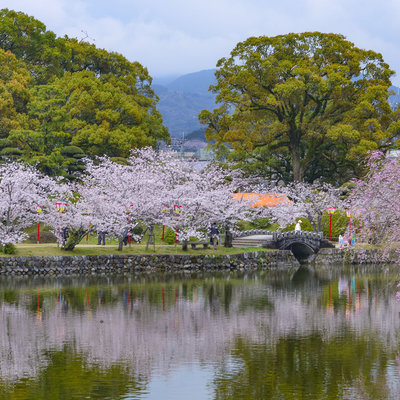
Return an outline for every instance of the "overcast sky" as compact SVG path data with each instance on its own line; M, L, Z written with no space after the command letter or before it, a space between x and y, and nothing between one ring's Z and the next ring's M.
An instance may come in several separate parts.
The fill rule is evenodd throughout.
M149 69L150 76L159 77L188 73L215 67L218 59L227 56L237 43L251 36L272 36L293 32L315 31L341 33L361 48L370 49L382 53L385 60L399 74L393 80L394 84L400 85L400 0L254 0L108 0L0 0L1 7L24 12L38 19L59 36L67 35L81 39L87 35L96 46L121 53L132 61L138 61Z

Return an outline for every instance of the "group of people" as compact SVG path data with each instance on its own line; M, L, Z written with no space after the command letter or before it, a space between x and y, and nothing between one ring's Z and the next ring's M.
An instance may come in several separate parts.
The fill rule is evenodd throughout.
M350 237L349 235L344 235L342 232L339 236L338 240L339 248L348 247L346 246L354 245L356 240L356 233L352 233L354 234ZM301 228L302 220L298 220L295 226L295 232L300 232L301 230Z
M98 234L98 241L97 245L105 245L105 240L107 232L103 231L99 231ZM126 246L129 242L130 244L130 233L128 229L129 228L126 228L123 233L123 244Z
M342 234L342 232L339 236L338 241L339 247L340 249L344 247L351 246L355 245L356 239L356 233L354 232L351 237L348 235Z
M215 222L211 224L209 231L210 243L213 244L213 248L215 249L219 243L219 238L220 232L217 224ZM98 240L97 245L105 245L105 241L107 232L103 231L98 231L98 237L97 235ZM69 231L68 227L64 227L61 232L62 244L64 247L69 235ZM125 229L123 235L123 244L126 246L130 241L130 233L128 229Z

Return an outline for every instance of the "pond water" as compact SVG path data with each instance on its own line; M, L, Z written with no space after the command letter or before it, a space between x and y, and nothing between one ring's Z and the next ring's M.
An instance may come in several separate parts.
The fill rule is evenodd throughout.
M144 274L119 277L99 277L52 279L31 279L0 278L0 399L158 399L370 399L400 399L400 305L395 296L399 273L389 266L365 269L333 268L318 272L304 267L295 272Z

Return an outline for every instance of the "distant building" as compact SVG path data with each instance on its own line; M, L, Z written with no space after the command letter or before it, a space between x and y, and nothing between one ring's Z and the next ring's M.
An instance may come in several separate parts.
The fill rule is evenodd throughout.
M279 193L274 193L270 194L266 193L234 193L233 196L234 199L239 201L240 199L250 200L254 197L254 203L251 204L251 207L262 207L260 206L269 207L274 207L290 203L289 198L285 194Z
M214 161L216 158L215 153L212 151L210 150L200 149L197 151L198 159L201 161Z
M386 158L390 159L394 159L399 157L400 155L400 150L391 150L386 153Z

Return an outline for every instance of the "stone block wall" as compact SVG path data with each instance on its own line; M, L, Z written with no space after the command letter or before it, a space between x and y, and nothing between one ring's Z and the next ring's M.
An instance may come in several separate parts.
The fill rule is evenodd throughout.
M383 252L377 249L356 249L352 248L336 249L323 248L318 252L314 260L314 265L321 264L371 264L394 263L399 261L399 255L394 252Z
M239 254L219 256L213 255L109 255L87 256L39 257L0 257L0 275L38 275L45 276L91 274L108 274L139 271L180 271L184 270L199 271L226 270L266 269L289 268L300 265L290 251L258 251Z

